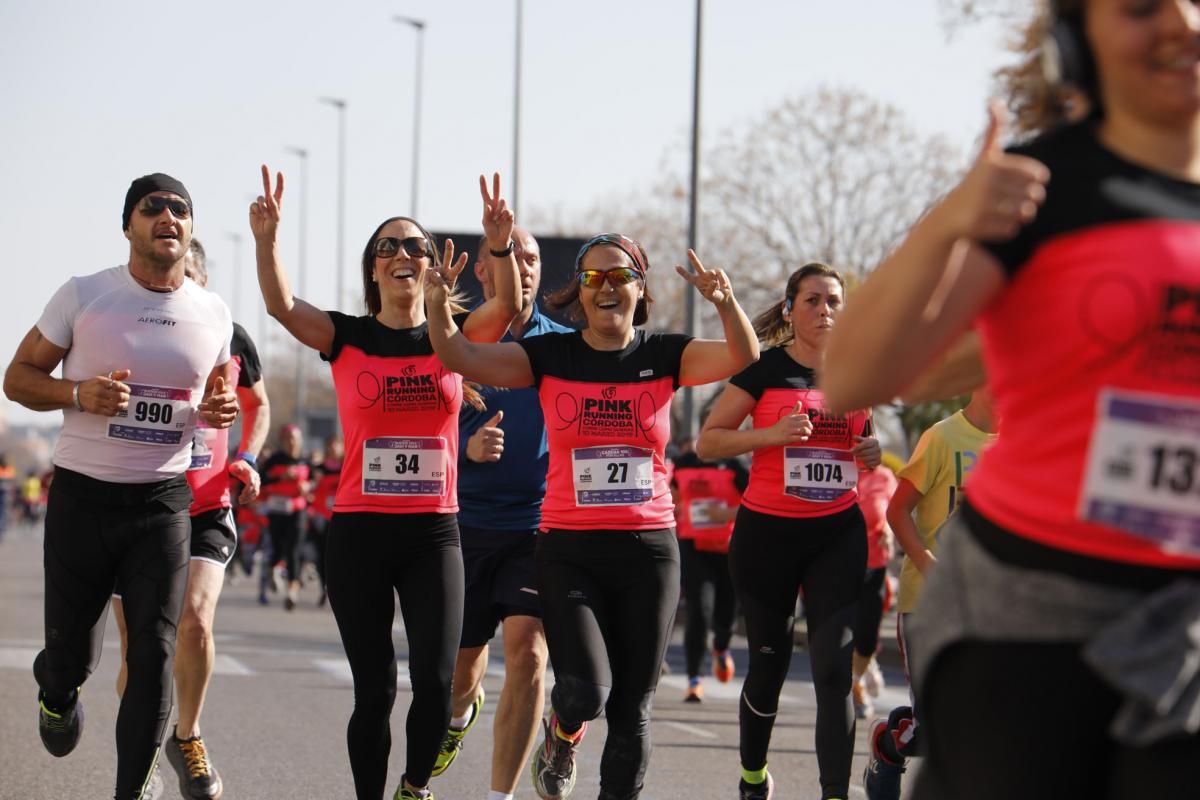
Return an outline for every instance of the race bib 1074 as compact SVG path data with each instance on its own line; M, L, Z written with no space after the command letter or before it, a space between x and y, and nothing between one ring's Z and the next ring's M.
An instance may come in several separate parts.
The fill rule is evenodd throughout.
M783 452L784 460L784 493L811 502L832 502L857 485L858 471L853 454L846 450L815 447L785 447Z

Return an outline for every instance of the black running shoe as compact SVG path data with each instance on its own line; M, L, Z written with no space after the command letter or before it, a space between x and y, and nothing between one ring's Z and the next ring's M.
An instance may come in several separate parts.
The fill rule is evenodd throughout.
M739 800L771 800L774 796L774 788L773 779L768 771L765 781L757 784L753 784L749 783L743 779L739 781Z
M64 709L52 709L46 704L44 691L40 691L38 696L39 712L39 733L45 749L53 756L63 757L72 752L80 741L84 719L83 708L76 689L74 700Z
M223 785L218 773L210 761L202 738L198 736L183 740L178 739L172 734L168 738L164 745L168 761L178 775L181 795L189 800L219 800L223 792Z

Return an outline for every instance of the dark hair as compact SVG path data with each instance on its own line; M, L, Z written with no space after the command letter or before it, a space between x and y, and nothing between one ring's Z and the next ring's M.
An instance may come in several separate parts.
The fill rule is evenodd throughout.
M810 262L793 272L786 284L784 299L777 302L755 317L752 322L756 334L761 341L770 347L789 342L793 337L793 330L790 322L783 317L785 305L789 308L794 301L803 280L811 276L829 277L836 280L845 292L845 282L843 276L836 270L822 262Z
M192 257L191 264L193 270L207 283L208 277L206 262L206 253L205 249L198 239L194 237L190 240L189 251Z
M441 255L434 236L416 220L406 216L393 216L380 223L370 237L363 252L362 263L362 277L365 307L370 315L378 314L382 309L382 303L378 285L373 279L376 256L374 252L375 244L383 228L395 221L406 221L417 227L428 243L432 253L430 259L434 267L441 267Z
M432 254L430 258L433 267L441 267L441 255L434 236L416 220L406 216L394 216L385 220L377 226L368 241L363 253L362 262L362 276L364 295L364 303L369 314L373 316L382 311L382 303L378 284L373 280L375 259L374 247L382 229L389 224L396 221L406 221L416 226L428 243ZM483 411L485 407L478 389L478 384L464 380L463 385L463 400L478 410ZM457 288L451 292L450 300L451 312L456 314L468 310L463 301L463 296Z
M1019 62L998 72L1015 118L1015 128L1022 133L1033 134L1084 118L1098 119L1103 116L1102 99L1093 55L1085 33L1085 0L1052 0L1019 35L1015 48L1020 54ZM1064 82L1052 73L1059 72L1058 65L1048 66L1047 62L1059 57L1053 49L1073 63L1064 72L1075 72L1078 85Z
M548 307L555 310L564 311L571 320L580 321L585 319L585 314L579 299L580 293L580 283L577 272L573 280L565 286L547 296L545 301ZM632 322L636 326L645 324L648 320L650 307L654 301L648 285L643 277L642 298L637 301ZM631 267L646 274L623 249L614 244L598 244L593 247L609 247L622 253L629 262ZM642 254L647 270L650 263L639 243L638 248ZM582 253L578 263L582 265Z

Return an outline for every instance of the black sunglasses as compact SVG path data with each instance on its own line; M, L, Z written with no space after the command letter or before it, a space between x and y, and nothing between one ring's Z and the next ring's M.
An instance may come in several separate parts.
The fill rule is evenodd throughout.
M381 237L376 240L373 252L377 257L388 258L395 256L402 247L411 258L426 257L432 257L433 251L427 239L419 236L413 236L401 239L397 237Z
M139 211L146 217L154 217L160 215L165 209L169 209L173 216L178 219L188 219L191 215L190 205L185 200L158 196L149 196L144 198L139 207Z

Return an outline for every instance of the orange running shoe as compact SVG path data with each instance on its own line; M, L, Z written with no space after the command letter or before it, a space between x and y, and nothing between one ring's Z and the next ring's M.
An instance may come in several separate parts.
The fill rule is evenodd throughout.
M730 651L727 649L723 651L713 650L713 673L715 678L722 683L727 683L731 681L735 674L735 664Z

